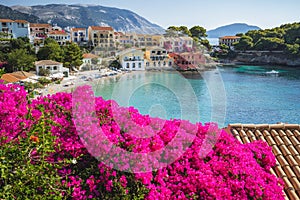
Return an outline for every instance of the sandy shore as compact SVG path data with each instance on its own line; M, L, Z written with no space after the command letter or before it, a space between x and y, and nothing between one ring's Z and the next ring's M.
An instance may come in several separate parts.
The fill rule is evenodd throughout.
M78 72L73 75L63 79L60 84L52 83L47 86L43 89L39 90L41 95L37 95L36 97L41 96L51 95L60 92L70 92L74 91L75 88L82 85L92 85L100 80L107 79L114 77L120 76L124 74L126 74L126 72L117 72L113 71L101 72L98 70L94 70L90 71Z

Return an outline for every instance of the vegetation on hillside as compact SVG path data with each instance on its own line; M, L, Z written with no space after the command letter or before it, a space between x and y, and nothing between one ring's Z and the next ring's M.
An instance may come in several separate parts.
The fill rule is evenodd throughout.
M300 56L300 23L293 23L291 24L285 24L275 28L262 30L253 30L249 31L245 34L242 35L240 41L235 44L235 49L244 51L247 50L270 51L282 51L287 54L293 56Z
M28 38L18 38L16 39L9 39L3 40L0 44L0 62L7 62L5 69L1 66L1 70L7 73L20 70L27 71L34 70L34 61L39 60L53 60L59 62L63 62L64 66L70 68L80 66L82 63L82 57L83 53L77 44L73 43L69 43L64 46L60 46L54 39L48 38L44 41L44 45L36 54L32 44L31 45Z
M197 44L199 43L200 44L204 46L208 49L211 49L211 47L208 40L206 39L207 35L206 33L206 29L202 27L197 25L190 28L190 29L185 26L178 26L180 27L174 26L170 26L166 31L166 32L165 36L169 37L186 36L192 37Z

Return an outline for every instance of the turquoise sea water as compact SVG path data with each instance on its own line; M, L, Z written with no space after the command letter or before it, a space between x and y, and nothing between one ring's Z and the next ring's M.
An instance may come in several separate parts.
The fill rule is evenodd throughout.
M144 72L130 73L125 75L120 78L116 78L101 80L94 86L95 96L101 96L105 99L113 99L123 106L134 106L143 114L149 114L154 117L159 117L167 119L173 118L177 118L189 120L194 123L198 121L205 122L218 122L220 126L225 126L230 123L275 123L279 122L292 123L300 123L300 68L293 68L269 66L250 66L242 65L236 66L217 67L219 69L192 75L182 75L176 72Z

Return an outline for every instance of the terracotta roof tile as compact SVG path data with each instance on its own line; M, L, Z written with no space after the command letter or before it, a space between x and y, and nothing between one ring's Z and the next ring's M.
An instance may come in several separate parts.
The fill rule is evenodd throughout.
M106 31L113 31L113 28L112 27L108 27L96 26L91 26L92 31L93 30Z
M300 134L300 125L296 124L262 124L258 125L252 124L230 124L226 130L230 133L242 143L248 143L255 140L262 140L268 143L272 147L272 151L276 158L276 165L269 171L278 177L282 178L285 184L284 189L286 199L295 200L300 198Z
M9 19L0 19L0 22L5 22L3 23L10 22L15 22L13 20Z
M49 24L46 24L34 23L30 23L30 27L37 27L46 28L50 28L53 27Z
M5 74L4 73L1 77L1 79L8 83L12 83L20 81L21 80L17 78L9 73Z
M54 30L56 31L52 31L48 34L51 35L68 35L66 32L62 31Z
M75 32L76 31L86 31L86 28L73 28L70 30Z
M50 60L39 60L41 61L37 61L36 60L35 65L58 65L62 64L62 63Z
M30 23L28 21L24 20L15 20L15 22L20 23Z

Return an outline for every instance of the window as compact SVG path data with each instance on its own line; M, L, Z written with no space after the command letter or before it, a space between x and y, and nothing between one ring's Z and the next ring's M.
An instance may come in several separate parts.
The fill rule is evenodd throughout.
M142 64L140 62L139 64L139 68L141 68Z
M55 67L54 65L53 70L57 70L58 69L56 65Z
M133 63L132 66L132 68L135 68L135 63Z
M126 68L129 68L129 63L127 63L126 66Z

